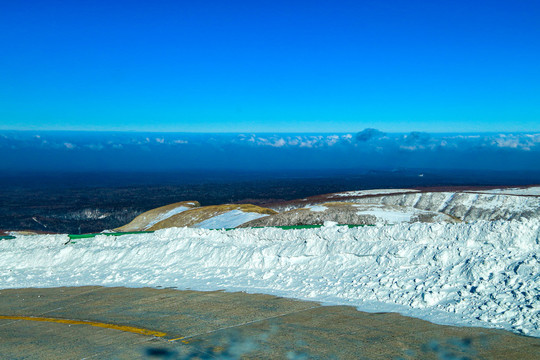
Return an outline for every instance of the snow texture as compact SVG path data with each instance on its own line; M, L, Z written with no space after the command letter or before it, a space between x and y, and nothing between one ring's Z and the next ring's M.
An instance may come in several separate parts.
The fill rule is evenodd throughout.
M404 224L355 228L340 227L329 223L318 229L283 230L276 228L221 230L182 228L163 229L152 234L135 234L116 237L102 235L69 243L68 235L48 235L20 236L15 239L0 241L0 288L45 287L94 285L139 287L148 286L178 287L182 289L244 291L254 293L265 293L335 304L353 305L364 311L394 311L442 324L467 325L502 328L540 338L540 267L539 262L540 220L519 220L449 224Z
M239 210L232 210L225 213L218 215L214 216L195 225L196 228L213 229L233 228L249 221L264 217L269 215L252 212L246 212Z

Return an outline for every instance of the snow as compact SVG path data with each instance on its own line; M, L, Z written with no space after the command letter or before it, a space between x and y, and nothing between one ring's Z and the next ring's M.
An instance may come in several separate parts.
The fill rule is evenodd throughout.
M414 208L412 207L401 207L398 209L382 205L373 204L368 206L364 205L356 204L352 206L362 209L357 211L357 215L371 215L377 218L376 224L394 224L414 221L413 217L424 214L430 216L434 216L434 221L439 222L445 222L446 215L442 214L437 214L432 212Z
M494 194L517 195L540 196L540 187L531 187L527 188L518 188L496 189L489 190L471 191L467 191L465 192L485 193Z
M244 212L240 210L232 210L227 212L213 217L203 221L195 225L196 228L212 229L233 228L249 221L264 217L269 215L252 212Z
M308 206L307 208L314 212L323 212L327 210L328 208L326 206L318 205L310 205L312 206Z
M408 189L378 189L374 190L367 190L351 191L339 193L331 194L334 196L344 197L355 196L367 196L392 194L412 192L417 192L420 190Z
M154 225L160 222L169 218L174 215L178 214L187 210L191 209L190 207L180 206L163 213L158 216L146 225L144 229L146 230L150 228Z
M480 326L506 329L540 338L540 264L539 260L540 220L531 220L436 224L416 223L353 228L340 227L330 223L319 229L284 230L276 228L221 230L182 228L163 229L152 234L134 234L115 237L102 235L68 244L68 235L48 235L20 236L15 239L0 241L0 288L45 287L95 285L140 287L149 286L176 287L181 289L243 291L254 293L265 293L335 304L352 305L363 311L393 311L443 324Z
M374 209L359 211L356 213L359 215L372 215L376 217L378 221L382 220L383 222L393 224L393 223L408 222L410 221L413 214L411 213L395 211L381 208L382 209Z

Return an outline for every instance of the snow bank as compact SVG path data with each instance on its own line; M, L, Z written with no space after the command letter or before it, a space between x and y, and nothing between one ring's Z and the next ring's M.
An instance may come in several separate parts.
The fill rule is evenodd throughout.
M229 231L183 228L164 229L152 234L125 235L118 237L99 236L65 245L69 237L57 235L21 236L14 240L0 241L0 288L71 286L82 285L127 286L174 286L182 289L246 291L267 293L328 303L353 305L364 311L394 311L444 324L471 325L502 328L540 337L540 267L539 262L540 220L507 221L448 224L428 224L422 223L356 228L326 226L319 229L283 230L274 228L256 229L240 229Z
M252 220L267 216L269 214L264 214L252 212L245 212L241 210L232 210L225 213L218 215L214 216L193 226L197 228L214 229L233 228Z

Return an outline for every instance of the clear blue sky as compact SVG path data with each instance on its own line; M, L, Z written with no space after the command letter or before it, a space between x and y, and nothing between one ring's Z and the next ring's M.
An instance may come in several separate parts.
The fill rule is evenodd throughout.
M0 129L51 129L216 132L348 132L370 127L392 132L419 131L439 132L496 131L540 131L540 1L470 1L223 1L30 1L3 1L0 8Z

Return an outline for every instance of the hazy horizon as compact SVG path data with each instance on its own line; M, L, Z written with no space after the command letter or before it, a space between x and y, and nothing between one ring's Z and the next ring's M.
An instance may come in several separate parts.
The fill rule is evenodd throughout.
M4 155L0 168L5 171L40 170L63 171L92 171L96 170L117 171L235 170L253 171L266 170L340 170L445 169L510 171L540 171L540 133L458 133L436 134L424 132L388 133L369 128L355 133L173 133L115 132L39 131L0 131L0 149Z

